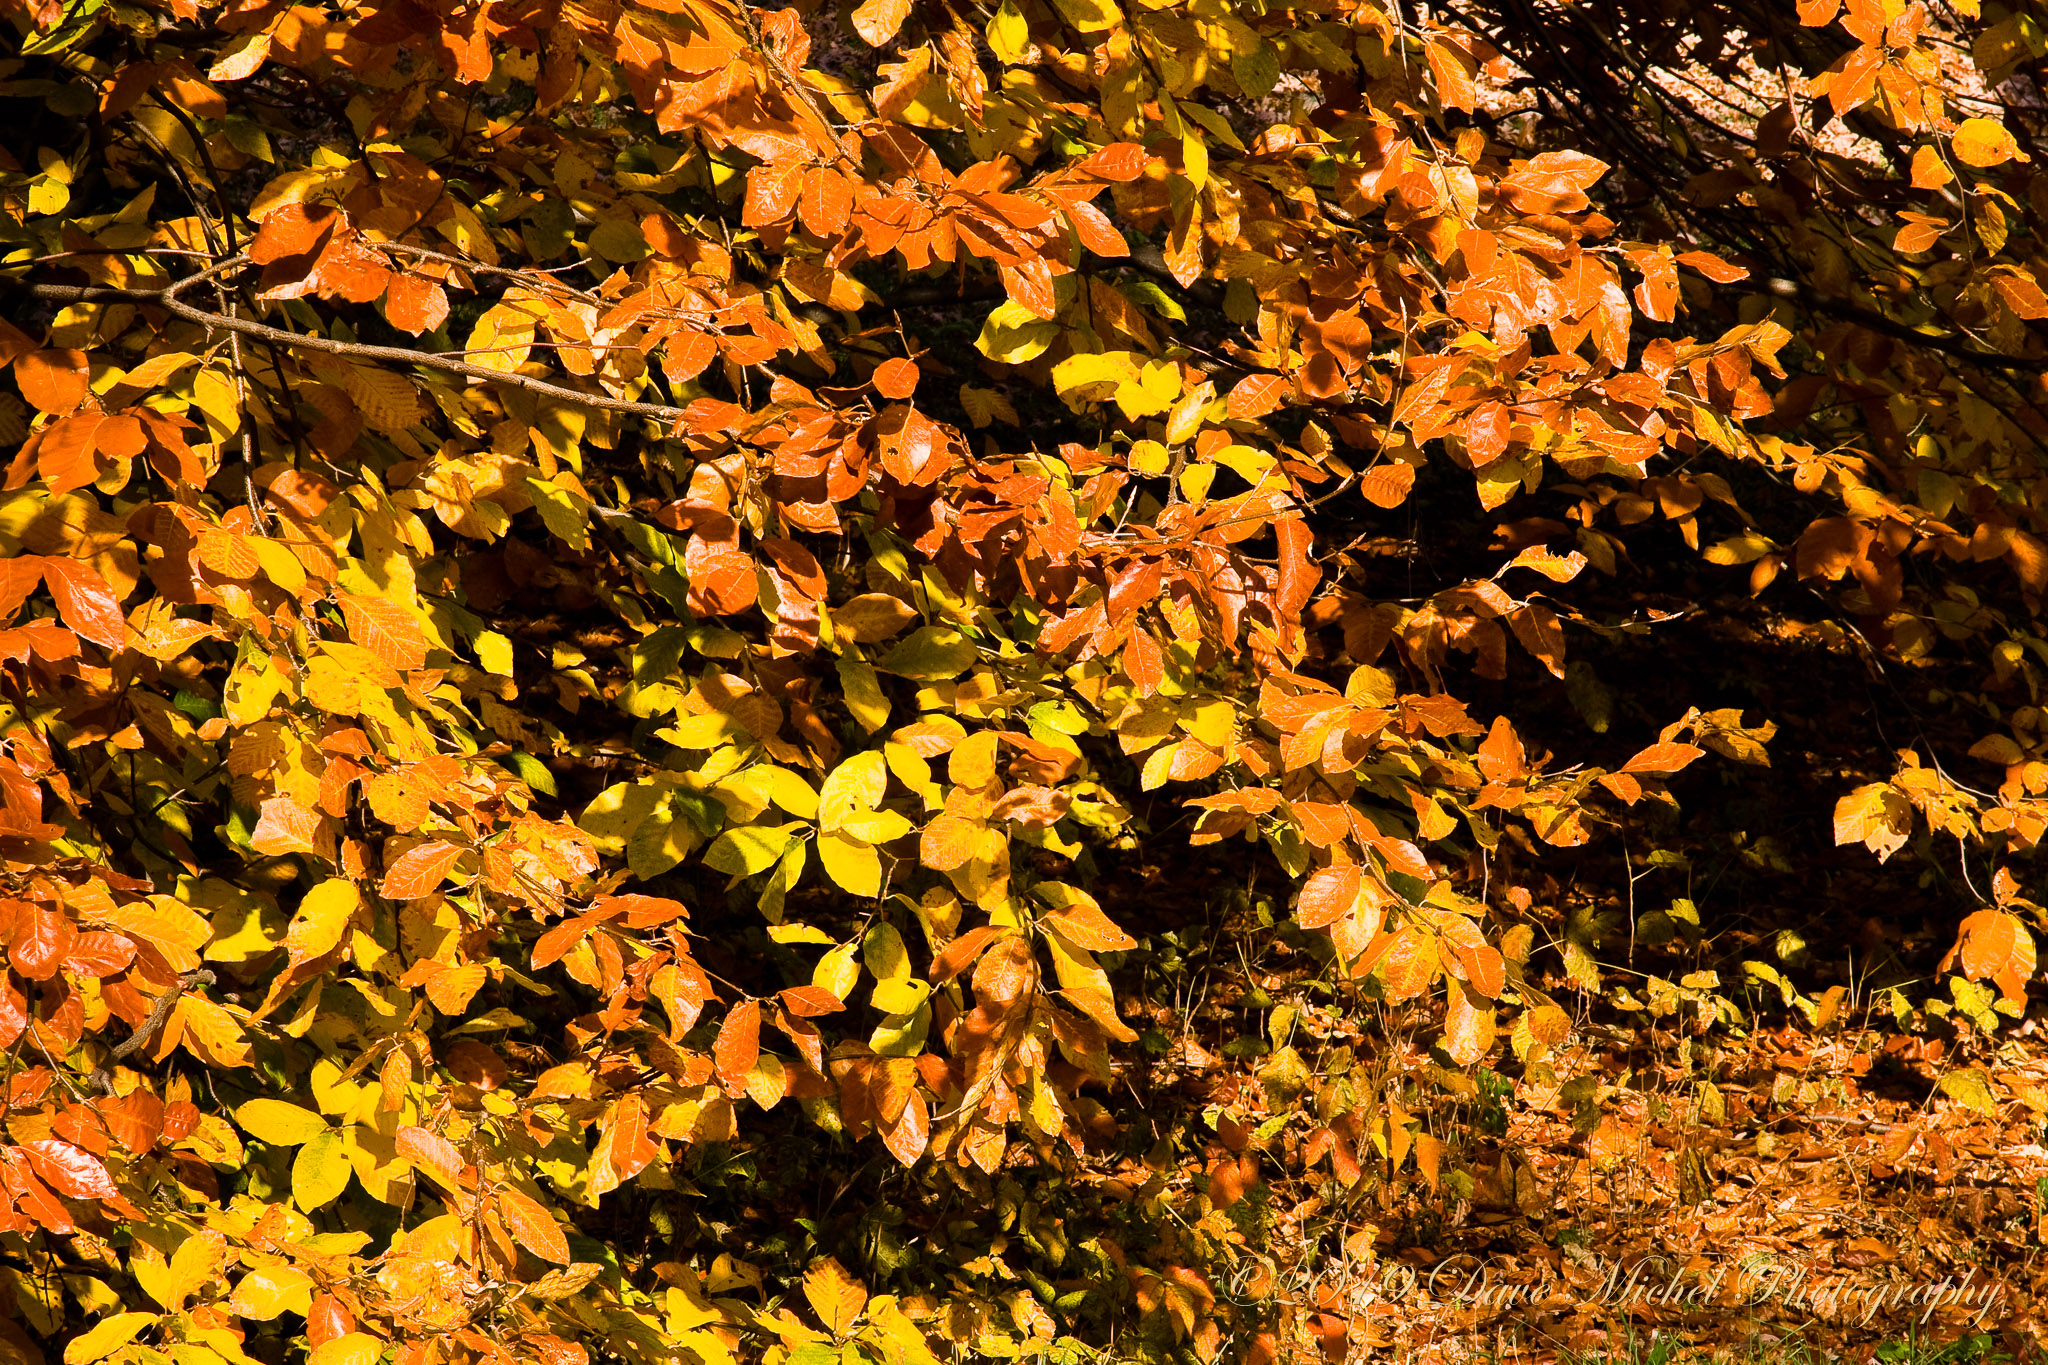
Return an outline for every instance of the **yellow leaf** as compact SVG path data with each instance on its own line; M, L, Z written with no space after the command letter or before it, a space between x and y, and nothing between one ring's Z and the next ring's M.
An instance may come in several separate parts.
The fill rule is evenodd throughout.
M323 1343L311 1353L308 1365L375 1365L381 1359L386 1344L379 1338L360 1332L351 1332Z
M65 1365L92 1365L133 1340L136 1336L159 1319L157 1314L139 1312L124 1312L105 1318L67 1343L62 1356Z
M856 945L848 943L834 949L823 956L814 969L813 983L843 1001L850 995L859 978L860 968L856 958Z
M1952 148L1957 159L1972 167L1987 168L2013 160L2028 161L2029 157L2021 151L2014 136L1997 120L1978 117L1965 120L1957 129L1952 140Z
M292 1266L280 1265L258 1269L243 1277L234 1290L229 1302L230 1310L242 1318L268 1321L286 1312L303 1315L309 1311L314 1283L310 1276Z
M535 304L508 301L492 307L480 316L465 345L467 362L483 368L509 373L518 369L529 357L534 342L538 308Z
M1113 399L1126 417L1137 419L1167 411L1181 391L1181 375L1178 365L1163 361L1148 361L1135 381L1118 384Z
M339 946L350 922L360 906L360 894L354 883L340 878L328 878L307 892L287 931L286 939L292 966L322 956Z
M1180 728L1214 748L1223 749L1234 736L1236 716L1234 704L1223 698L1209 698L1204 700L1192 700L1182 705L1179 717Z
M353 1172L353 1166L345 1140L340 1132L325 1129L302 1147L292 1167L291 1182L293 1200L301 1209L309 1212L332 1202L346 1189Z
M900 932L886 921L880 921L868 930L862 941L862 958L869 971L880 981L909 980L912 969L906 946Z
M880 687L878 677L873 667L867 661L843 655L837 662L836 669L841 685L842 696L851 715L869 734L877 731L889 721L890 705Z
M1204 382L1186 394L1176 403L1167 420L1165 438L1167 445L1180 444L1193 438L1201 428L1204 409L1214 398L1214 383Z
M987 26L986 35L991 49L1000 60L1006 63L1016 63L1022 59L1029 47L1028 24L1015 0L1004 0Z
M657 736L678 748L689 749L710 749L746 732L739 722L727 714L715 711L680 718L675 725L657 731Z
M880 894L882 880L879 857L872 846L836 833L824 833L818 839L819 858L828 876L843 889L853 895L869 899Z
M328 1125L320 1115L293 1103L269 1098L258 1098L246 1102L235 1111L235 1122L246 1132L267 1145L298 1146L329 1130Z
M175 1309L181 1307L185 1299L218 1276L226 1255L226 1239L220 1232L207 1228L181 1242L173 1254L160 1289L165 1307Z
M845 819L857 812L871 812L878 806L887 789L888 772L883 755L875 751L865 751L844 761L824 780L819 793L817 818L821 831L837 830Z

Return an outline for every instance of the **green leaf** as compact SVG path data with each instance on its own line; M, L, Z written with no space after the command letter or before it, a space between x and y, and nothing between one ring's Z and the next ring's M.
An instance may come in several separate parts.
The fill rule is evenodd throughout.
M534 790L552 797L559 795L555 779L551 770L537 758L523 751L515 750L505 755L504 763Z
M716 870L735 876L753 875L766 870L780 860L790 841L802 826L798 823L779 826L753 825L728 829L715 840L703 855L703 862Z
M292 1197L299 1208L309 1212L334 1201L347 1188L353 1172L348 1142L339 1131L325 1130L302 1147L294 1161L291 1173Z

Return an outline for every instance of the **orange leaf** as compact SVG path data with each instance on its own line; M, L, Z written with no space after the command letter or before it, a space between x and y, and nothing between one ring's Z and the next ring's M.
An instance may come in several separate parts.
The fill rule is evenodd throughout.
M10 619L42 580L41 557L26 555L0 561L0 621Z
M1143 174L1150 158L1144 147L1134 143L1112 143L1078 163L1073 169L1077 175L1113 182L1122 182L1132 180Z
M49 595L57 601L57 612L65 624L96 645L118 650L127 640L127 622L121 619L121 603L96 569L72 559L44 559L42 580L49 584Z
M852 1328L867 1300L866 1290L835 1258L826 1257L812 1264L807 1271L803 1283L806 1298L824 1326L835 1335L843 1335Z
M1466 975L1467 981L1477 993L1490 1000L1498 998L1505 985L1505 962L1499 951L1490 945L1482 943L1474 944L1467 943L1457 946L1457 958Z
M1415 466L1393 460L1379 464L1364 471L1359 477L1360 492L1368 501L1381 508L1392 509L1403 505L1414 485L1416 477Z
M728 1014L714 1042L713 1055L719 1079L729 1093L737 1095L744 1090L747 1075L760 1055L759 1037L761 1012L758 1001L746 1000L735 1006Z
M386 317L392 326L415 336L435 329L445 321L449 312L449 303L444 289L438 282L414 275L399 275L392 280L386 295Z
M302 203L287 203L266 215L248 249L249 258L260 265L312 252L338 223L340 211L330 206L315 206L310 209Z
M341 606L352 640L397 669L416 669L424 666L429 643L417 619L405 608L385 599L338 592L335 597Z
M912 1092L897 1122L883 1133L884 1146L903 1166L913 1165L926 1149L929 1137L929 1113L921 1093Z
M1676 258L1679 263L1687 266L1717 283L1727 283L1747 278L1750 273L1747 268L1731 264L1712 254L1704 251L1695 250L1679 254Z
M1363 885L1363 872L1356 864L1337 864L1316 870L1303 886L1296 910L1296 919L1305 928L1325 927L1349 913L1357 900Z
M1690 744L1659 742L1648 747L1629 760L1619 771L1626 773L1675 773L1703 755L1705 751Z
M920 835L920 861L925 867L942 872L951 871L966 865L983 849L986 838L986 828L978 822L956 815L941 813L929 823Z
M1227 402L1228 416L1234 420L1255 420L1281 407L1292 391L1292 385L1281 376L1269 374L1257 374L1240 381L1230 392Z
M565 1265L570 1262L571 1254L566 1236L552 1214L534 1199L511 1187L497 1190L497 1209L513 1236L520 1244L544 1260Z
M879 365L873 374L873 383L878 392L892 400L908 400L918 385L919 371L915 362L905 359L893 358Z
M63 349L43 349L21 355L14 361L13 372L23 397L39 411L59 415L71 413L83 402L89 391L89 371L84 351Z
M999 931L991 925L981 925L956 939L935 955L930 969L929 978L934 985L942 984L958 974L975 961L980 952Z
M445 841L434 841L411 848L389 865L381 887L381 895L390 900L408 900L427 895L439 887L448 870L465 850L459 846Z
M1127 950L1138 946L1137 941L1118 926L1091 900L1066 905L1041 917L1040 923L1081 947L1094 952Z
M843 1000L817 985L803 985L784 989L779 996L788 1012L799 1017L815 1017L845 1010Z
M441 1175L452 1185L468 1167L458 1149L449 1140L422 1127L407 1125L399 1128L394 1144L397 1155L414 1165Z
M648 1166L659 1153L659 1149L648 1137L647 1106L637 1095L628 1095L619 1100L614 1110L611 1127L608 1132L612 1170L620 1182L630 1179Z
M1437 37L1426 44L1425 55L1433 76L1440 101L1445 107L1469 111L1476 107L1475 79L1478 67L1471 54L1449 41Z

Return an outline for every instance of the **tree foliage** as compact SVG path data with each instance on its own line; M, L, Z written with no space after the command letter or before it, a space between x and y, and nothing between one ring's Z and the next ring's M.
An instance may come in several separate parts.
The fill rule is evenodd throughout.
M2040 5L1644 4L881 0L770 11L735 0L5 0L0 438L12 452L0 500L5 1117L0 1244L18 1312L0 1352L26 1363L550 1361L909 1361L1091 1343L1151 1357L1281 1357L1316 1331L1307 1314L1243 1289L1261 1189L1285 1171L1341 1203L1406 1170L1434 1189L1452 1175L1422 1105L1496 1063L1538 1083L1601 982L1598 934L1563 914L1554 867L1654 817L1681 774L1768 765L1773 718L1685 678L1599 677L1580 653L1639 637L1760 660L1778 641L1862 659L1906 730L1827 779L1833 840L1960 874L1950 999L1927 1004L1987 1033L2023 1005L2033 963L2030 855L2048 828L2044 284ZM1294 966L1237 980L1264 1017L1191 1113L1213 1133L1192 1186L1129 1081L1169 1041L1127 974L1183 922L1143 890L1138 868L1198 899L1219 871ZM885 1220L765 1236L730 1179L868 1181L898 1165ZM1421 1043L1367 1073L1274 991L1285 977L1346 1011L1428 1019ZM1635 988L1701 1028L1743 1016L1707 970ZM1756 964L1811 1019L1836 1007Z

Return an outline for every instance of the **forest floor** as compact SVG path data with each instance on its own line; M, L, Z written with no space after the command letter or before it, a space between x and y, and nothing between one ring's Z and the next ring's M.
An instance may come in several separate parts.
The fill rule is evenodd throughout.
M1677 1364L1692 1361L2016 1362L2042 1358L2048 1286L2048 1030L2030 1019L1998 1044L1979 1043L1966 1068L1989 1087L1940 1081L1964 1063L1942 1041L1870 1027L1830 1031L1758 1030L1741 1042L1718 1041L1692 1072L1659 1062L1677 1055L1672 1037L1615 1033L1567 1060L1604 1084L1578 1125L1556 1100L1519 1085L1490 1104L1459 1163L1473 1178L1469 1199L1415 1182L1407 1206L1395 1195L1338 1264L1305 1268L1296 1286L1333 1312L1321 1324L1346 1336L1350 1360ZM1702 1104L1703 1081L1719 1101Z

